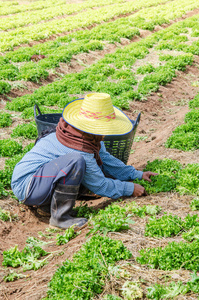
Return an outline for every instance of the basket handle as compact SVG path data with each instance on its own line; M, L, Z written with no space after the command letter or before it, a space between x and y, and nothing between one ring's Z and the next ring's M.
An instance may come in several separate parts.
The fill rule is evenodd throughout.
M134 129L137 127L140 121L141 113L139 113L137 117L134 125Z
M37 115L36 111L37 109L38 115L41 115L41 112L38 105L36 103L34 106L34 116L36 120Z

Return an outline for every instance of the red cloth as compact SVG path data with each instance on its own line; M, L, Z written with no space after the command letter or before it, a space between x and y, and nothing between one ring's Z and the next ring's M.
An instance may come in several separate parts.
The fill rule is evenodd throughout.
M103 164L102 163L99 153L99 151L101 147L100 143L103 139L103 136L99 135L89 134L84 132L77 129L76 129L64 121L65 120L61 117L59 122L56 128L56 136L60 143L62 143L64 146L85 152L92 153L94 153L94 156L99 166Z

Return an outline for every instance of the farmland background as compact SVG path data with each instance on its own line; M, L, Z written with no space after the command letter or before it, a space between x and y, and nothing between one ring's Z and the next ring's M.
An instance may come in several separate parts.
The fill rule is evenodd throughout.
M57 0L39 0L37 1L0 1L0 110L1 114L0 127L1 138L0 207L18 217L10 221L0 220L0 263L3 263L3 252L17 245L20 251L24 248L27 238L32 236L52 243L45 245L45 250L53 254L48 258L48 263L36 271L32 270L24 272L25 277L12 282L5 282L4 276L13 272L13 268L0 267L0 299L41 299L47 295L48 283L59 266L67 259L71 259L87 240L88 226L84 228L76 238L61 246L56 244L56 233L47 233L49 218L39 215L35 208L30 209L19 203L10 190L10 181L14 166L28 150L32 147L37 134L33 110L34 104L38 104L42 113L61 112L63 107L71 100L82 97L89 92L106 92L110 94L114 105L123 110L133 121L141 111L141 118L127 163L142 171L149 161L167 159L178 160L184 168L189 164L196 164L196 179L199 173L198 168L199 159L198 140L192 150L169 148L164 146L176 127L184 123L186 114L190 111L190 101L197 97L199 90L199 2L195 0L150 0L146 1L104 0L71 1ZM147 288L156 283L167 284L172 281L185 283L191 280L191 272L182 267L177 270L167 270L153 269L136 261L140 250L149 247L164 247L173 241L177 242L184 241L180 234L162 238L145 236L145 228L150 216L141 217L133 215L132 219L135 223L130 225L130 229L119 232L110 232L106 235L112 239L121 240L133 255L130 261L121 261L117 263L124 272L118 277L110 272L100 294L95 294L93 299L102 299L109 294L119 296L123 299L127 299L122 292L122 287L126 281L137 282L143 294L139 297L146 300ZM183 219L189 214L197 214L190 207L191 201L199 196L199 191L181 193L174 191L151 194L137 199L126 198L116 203L122 207L136 199L137 205L158 205L162 208L159 218L166 213L178 216ZM103 209L115 201L105 198L77 201L77 206L83 203L95 209ZM185 295L179 294L175 299L198 299L198 293L190 292Z

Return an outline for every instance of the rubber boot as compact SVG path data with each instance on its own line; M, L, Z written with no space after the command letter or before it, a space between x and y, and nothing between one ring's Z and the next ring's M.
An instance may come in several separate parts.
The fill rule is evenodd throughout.
M55 188L52 196L51 205L51 215L50 222L49 222L51 226L66 229L76 224L75 228L76 227L82 227L88 220L85 218L73 218L70 214L71 211L75 204L75 200L76 200L79 188L79 186L73 185L65 185L57 183L56 188Z

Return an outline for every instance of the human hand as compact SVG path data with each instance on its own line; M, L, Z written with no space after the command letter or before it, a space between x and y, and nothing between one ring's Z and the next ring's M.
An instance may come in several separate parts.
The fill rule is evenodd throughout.
M143 195L147 195L147 194L144 187L138 184L134 183L134 191L132 195L134 197L138 197Z
M151 177L152 176L156 176L160 174L156 173L154 173L150 171L146 171L148 172L143 172L143 174L142 179L147 180L145 181L151 182L150 176Z

